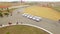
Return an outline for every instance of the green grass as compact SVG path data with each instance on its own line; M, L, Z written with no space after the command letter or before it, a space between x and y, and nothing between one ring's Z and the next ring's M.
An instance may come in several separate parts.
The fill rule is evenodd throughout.
M53 9L60 12L60 7L52 7Z
M6 16L10 15L8 14L11 13L18 8L11 8L13 9L3 10L1 11L0 9L0 17L3 17L5 15Z
M50 34L38 28L33 27L24 25L14 25L16 26L12 26L0 28L0 34Z

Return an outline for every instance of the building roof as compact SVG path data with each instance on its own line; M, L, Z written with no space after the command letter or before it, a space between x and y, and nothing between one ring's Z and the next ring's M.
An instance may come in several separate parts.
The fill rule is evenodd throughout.
M0 6L0 8L8 8L10 6Z

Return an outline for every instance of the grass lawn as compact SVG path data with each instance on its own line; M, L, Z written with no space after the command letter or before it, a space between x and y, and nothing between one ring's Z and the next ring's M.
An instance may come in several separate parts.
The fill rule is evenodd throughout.
M60 12L57 11L51 8L45 7L36 6L32 6L27 8L24 10L24 13L26 13L38 16L46 18L57 21L58 20L60 19Z
M23 3L19 2L13 3L15 2L0 2L0 6L9 6L9 7L13 6L17 6L26 5L23 1Z
M8 7L15 6L19 6L21 4L18 2L15 3L11 2L0 2L0 6L10 6Z
M42 30L31 26L23 25L15 25L13 26L9 26L1 28L0 29L0 34L50 34Z
M60 6L56 6L58 7L52 7L53 9L60 12Z

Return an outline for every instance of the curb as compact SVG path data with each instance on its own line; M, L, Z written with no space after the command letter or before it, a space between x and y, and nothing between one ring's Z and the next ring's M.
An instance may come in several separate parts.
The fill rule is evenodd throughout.
M49 33L49 34L53 34L53 33L41 27L35 25L29 24L14 24L16 23L9 25L9 24L1 26L0 28L7 27L8 26L19 25L26 25L35 27L43 30Z

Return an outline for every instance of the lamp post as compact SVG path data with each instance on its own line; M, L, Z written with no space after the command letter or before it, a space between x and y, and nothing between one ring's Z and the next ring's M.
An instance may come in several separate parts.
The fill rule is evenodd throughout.
M21 0L21 4L22 2L22 0Z

